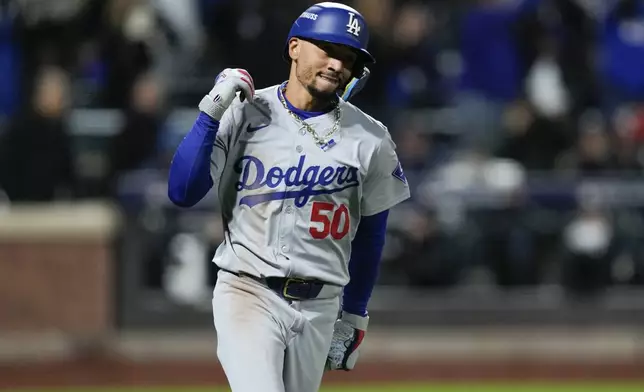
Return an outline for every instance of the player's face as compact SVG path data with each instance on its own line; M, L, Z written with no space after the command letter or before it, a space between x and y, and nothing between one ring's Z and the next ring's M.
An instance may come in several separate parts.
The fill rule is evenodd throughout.
M298 79L311 95L317 98L330 98L350 80L351 74L357 59L357 55L354 50L346 46L318 41L312 41L298 40L296 62L296 74Z

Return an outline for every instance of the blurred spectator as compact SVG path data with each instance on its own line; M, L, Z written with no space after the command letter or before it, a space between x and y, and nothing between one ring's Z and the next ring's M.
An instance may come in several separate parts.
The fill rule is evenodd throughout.
M152 67L154 61L152 50L155 43L159 38L154 10L144 0L109 0L107 1L94 3L94 7L87 11L89 20L93 21L93 27L87 23L88 33L83 36L85 48L97 48L100 59L100 64L95 63L95 57L84 65L95 72L100 70L100 77L96 79L103 82L99 102L101 106L112 108L123 108L127 106L133 85L138 76L147 71ZM83 71L88 72L87 67Z
M424 178L440 165L449 159L450 151L446 144L439 141L440 136L436 134L432 134L428 128L423 116L404 115L399 117L396 126L392 127L393 138L396 143L398 157L404 168L407 179L411 189L413 199L416 193L415 189L424 182Z
M554 109L548 104L555 100L551 98L544 98L544 106L539 107L539 102L532 103L524 101L518 101L506 107L503 114L501 126L505 133L496 156L510 158L522 164L525 169L532 171L549 171L554 169L557 157L570 147L574 143L575 134L567 117L559 113L559 109ZM533 100L539 101L540 97ZM540 88L536 86L536 91Z
M417 190L417 197L435 212L435 218L441 228L441 232L446 233L454 240L449 251L452 266L451 273L457 273L460 277L476 266L482 267L494 276L498 284L507 286L534 283L538 280L536 260L534 251L535 239L526 224L525 194L527 183L525 170L515 161L468 152L455 156L448 162L440 166ZM443 237L441 246L447 246Z
M598 84L595 78L595 61L593 61L597 36L596 18L599 11L595 5L608 2L588 0L550 0L550 21L541 22L545 25L543 29L556 43L556 57L558 66L561 70L561 80L567 91L569 110L572 115L577 116L590 106L598 106Z
M516 162L508 159L491 158L484 161L476 171L472 191L473 195L480 194L479 208L473 208L469 213L470 218L469 222L477 231L475 248L479 257L472 257L474 264L480 264L488 269L494 277L494 282L501 287L513 287L523 285L533 285L539 282L539 276L535 248L535 236L527 225L527 212L524 194L527 180L524 168Z
M615 251L615 240L613 224L605 213L594 208L583 208L579 213L569 224L564 231L563 243L565 248L564 252L562 272L562 284L574 294L585 294L594 293L607 287L612 281L611 261Z
M78 43L81 36L81 20L83 8L92 0L60 0L56 1L40 0L12 0L8 3L13 3L17 12L18 22L22 25L21 45L24 56L24 62L30 70L36 70L40 64L47 64L59 66L68 71L73 64ZM32 72L27 72L32 76Z
M604 122L600 116L593 112L589 112L579 121L579 131L576 144L572 149L562 154L558 160L557 167L564 173L577 176L602 176L613 173L617 169L617 165L614 152L611 146L611 141Z
M421 108L441 106L446 103L444 88L437 67L436 49L433 44L432 37L437 22L432 11L426 4L418 2L411 2L405 4L401 7L393 21L392 38L392 44L395 49L390 53L391 59L388 70L387 94L385 104L393 110L404 108Z
M75 91L74 100L75 106L82 107L103 107L103 102L100 100L107 83L107 65L101 56L101 50L97 42L92 40L88 40L79 45L77 63L74 72L75 81L74 85Z
M202 50L205 36L198 17L199 7L198 0L183 0L179 2L172 0L151 0L151 4L156 11L160 20L163 24L167 25L166 29L171 31L171 37L172 44L168 46L168 50L164 57L165 67L170 67L169 72L176 74L185 73L191 71L190 67L199 55Z
M545 98L540 102L541 107L545 104L576 116L587 107L597 104L597 86L594 80L594 63L592 59L596 35L595 15L596 11L584 0L539 0L532 3L539 6L532 12L522 12L516 34L521 57L529 73L527 77L527 93L535 97L544 98L546 93L554 100L549 105ZM540 89L540 95L535 95L535 88ZM548 82L540 86L539 81Z
M394 136L400 161L404 168L411 192L412 198L397 209L396 215L403 218L391 222L389 226L393 240L400 242L399 250L391 257L389 273L402 277L405 283L415 286L432 287L444 287L456 284L460 279L465 259L462 249L455 244L462 239L457 233L442 228L434 210L426 204L422 197L420 187L437 167L444 164L449 158L449 153L445 147L437 141L437 135L433 135L428 132L423 116L400 116L399 122L394 130Z
M616 113L613 123L616 160L617 169L624 175L637 176L641 175L644 168L644 151L643 147L644 137L644 107L621 107Z
M108 179L112 193L117 184L119 177L128 172L146 167L160 167L157 157L160 131L165 119L163 95L162 88L156 76L151 74L144 74L139 77L134 84L129 105L125 112L125 122L123 127L112 140L108 152L110 164Z
M570 98L563 79L563 73L557 58L558 48L556 40L550 36L545 36L539 39L537 57L528 71L526 78L526 84L525 88L526 98L532 105L539 116L554 119L560 119L566 116L570 111Z
M415 209L403 214L405 222L404 228L397 228L390 229L391 242L399 241L398 251L387 262L384 267L390 280L392 276L399 276L402 281L396 283L425 288L444 288L454 286L461 281L471 259L468 258L468 239L459 232L450 231L441 226L434 212L421 209Z
M228 0L199 0L199 11L200 21L203 26L205 37L205 53L206 61L215 68L219 67L222 69L228 66L232 62L228 50L234 43L238 32L235 26L236 9L234 5L234 1ZM231 42L230 46L225 42Z
M36 80L31 106L15 117L9 128L0 141L0 187L4 189L13 202L31 201L50 201L58 198L72 197L74 188L74 172L70 138L67 132L66 116L70 99L68 75L58 68L44 67L40 72Z
M459 130L462 134L464 147L490 152L498 148L501 136L501 120L505 105L521 97L523 92L523 81L526 71L526 60L522 55L517 37L518 30L522 25L524 14L533 12L540 0L479 0L466 11L461 22L460 39L460 47L463 63L463 68L456 102L459 113Z
M460 39L461 51L463 58L463 70L460 88L464 91L478 94L490 100L505 102L512 101L520 96L523 71L516 40L515 25L518 18L516 3L500 0L479 0L473 6L466 11L461 24Z

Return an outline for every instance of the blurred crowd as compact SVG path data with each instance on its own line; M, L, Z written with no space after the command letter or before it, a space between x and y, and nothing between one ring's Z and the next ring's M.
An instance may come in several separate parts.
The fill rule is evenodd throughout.
M344 2L360 10L368 21L371 37L369 49L376 58L367 87L354 99L357 105L389 126L412 189L412 199L393 213L381 282L439 288L483 281L505 287L561 282L573 292L594 292L615 284L644 285L644 195L641 184L644 157L644 0L353 0ZM231 66L247 68L260 88L286 80L287 64L280 56L292 21L314 0L1 0L0 5L0 190L10 202L107 197L122 201L119 187L125 175L140 171L163 180L179 131L167 119L180 108L194 109L221 69ZM83 152L70 129L69 117L83 108L121 115L111 135L102 140L97 158ZM83 175L94 164L99 175L90 185ZM87 126L100 125L109 117L96 116Z

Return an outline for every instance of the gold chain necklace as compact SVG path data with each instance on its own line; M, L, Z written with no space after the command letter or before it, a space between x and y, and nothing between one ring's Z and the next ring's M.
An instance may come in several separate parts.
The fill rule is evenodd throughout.
M287 113L306 129L306 130L313 138L318 146L324 150L325 150L335 145L335 141L329 138L339 130L341 114L339 103L337 103L334 109L334 115L335 119L334 124L330 131L321 138L317 133L309 124L305 122L296 114L289 109L285 99L285 93L287 82L284 82L280 87L280 94L278 94L280 100Z

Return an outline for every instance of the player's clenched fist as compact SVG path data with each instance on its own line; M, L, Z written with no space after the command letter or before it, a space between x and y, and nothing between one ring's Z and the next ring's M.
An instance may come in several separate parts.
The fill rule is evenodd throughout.
M329 370L352 370L356 364L359 354L359 346L363 341L367 329L369 318L368 316L360 316L348 313L343 311L341 317L336 322L334 326L334 332L329 353L327 358L326 367Z
M220 120L224 113L230 105L236 96L237 92L241 92L240 97L241 100L247 99L252 100L254 96L255 91L253 79L246 70L237 68L227 68L220 73L215 80L215 84L211 91L203 98L199 105L200 110L216 120Z

